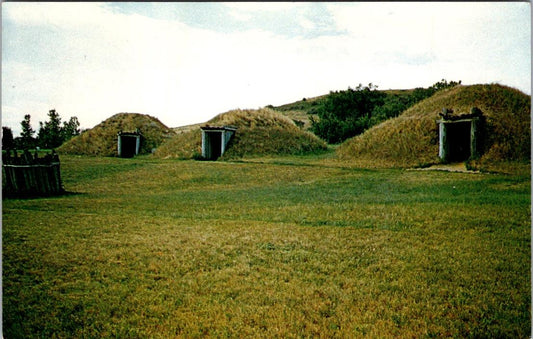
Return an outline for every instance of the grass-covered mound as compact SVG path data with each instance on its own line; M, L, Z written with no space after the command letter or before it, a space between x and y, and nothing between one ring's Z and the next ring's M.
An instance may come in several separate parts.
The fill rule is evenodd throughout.
M117 135L119 131L129 132L133 132L138 129L142 134L140 154L150 153L153 148L157 148L164 140L174 135L173 131L162 123L156 118L148 115L136 113L118 113L89 130L85 131L78 136L63 144L58 150L60 153L84 155L105 156L115 156L118 154L117 147Z
M226 159L232 159L250 156L256 156L274 154L305 154L325 150L328 145L313 134L302 130L289 118L269 108L254 110L243 110L239 109L220 114L207 122L206 125L217 126L236 126L237 130L222 158ZM176 158L189 159L201 155L201 128L197 128L180 133L160 146L154 155L165 158Z
M470 162L475 169L509 171L509 163L512 162L511 167L519 165L530 166L530 113L531 97L513 88L495 84L487 85L457 86L451 89L443 90L413 106L396 118L388 120L345 142L337 150L338 158L365 166L372 165L383 167L417 167L439 162L438 153L439 144L437 121L442 108L452 108L456 115L468 113L472 107L480 108L486 121L484 144L481 157Z

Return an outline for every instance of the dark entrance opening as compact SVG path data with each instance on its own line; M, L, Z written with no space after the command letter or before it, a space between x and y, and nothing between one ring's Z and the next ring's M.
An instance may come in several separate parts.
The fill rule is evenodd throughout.
M126 136L124 135L119 137L121 137L121 157L127 158L131 158L135 156L136 155L136 151L137 137L135 136Z
M118 156L125 158L131 158L140 153L140 149L141 139L142 135L138 131L133 133L129 132L124 132L120 131L118 134Z
M444 107L441 115L442 119L436 121L439 127L439 157L444 162L461 162L466 161L471 158L480 156L483 144L483 132L484 121L482 113L477 107L472 107L470 114L452 115L453 111Z
M202 158L209 160L216 160L223 155L229 143L236 131L236 127L228 126L201 126L202 134Z
M207 133L207 141L209 144L209 148L210 150L208 158L210 160L215 160L219 158L222 154L221 153L221 146L222 132L211 132Z
M471 129L472 121L464 121L462 122L456 122L447 124L448 148L449 146L448 160L451 162L457 162L466 161L471 155Z

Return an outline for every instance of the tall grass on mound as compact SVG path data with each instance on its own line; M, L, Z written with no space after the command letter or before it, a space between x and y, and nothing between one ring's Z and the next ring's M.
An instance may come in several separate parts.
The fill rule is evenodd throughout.
M337 149L337 155L341 159L363 165L376 164L386 167L415 167L439 162L438 153L438 126L436 122L443 108L452 108L456 115L468 113L472 107L479 107L486 119L486 136L481 157L471 162L473 168L489 170L509 161L530 163L530 104L531 100L529 96L515 89L501 85L492 84L488 85L458 86L440 92L408 109L401 115L372 128L361 135L348 140Z
M104 156L117 156L117 135L119 131L132 132L138 129L141 133L143 137L141 143L140 153L150 153L152 149L158 147L165 139L174 134L172 130L159 121L157 118L147 115L135 113L119 113L104 121L98 125L65 143L58 150L58 152L69 154Z
M304 154L327 150L327 145L311 133L303 131L289 118L269 108L264 108L257 110L234 110L218 115L206 123L207 125L222 126L229 125L237 127L237 131L230 143L226 152L223 156L224 159L232 159L253 156L273 154ZM164 158L168 157L187 159L193 158L201 153L201 132L199 128L194 130L181 133L166 142L156 151L155 155Z
M179 133L166 141L155 151L154 156L161 158L193 159L201 156L201 131L199 127L196 129Z

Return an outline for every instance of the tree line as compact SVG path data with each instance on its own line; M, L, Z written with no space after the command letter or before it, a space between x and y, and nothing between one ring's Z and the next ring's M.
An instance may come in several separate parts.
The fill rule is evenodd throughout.
M75 136L80 134L80 124L77 117L73 116L67 121L62 122L59 114L54 108L48 112L48 121L43 122L39 122L39 130L36 132L31 125L31 118L30 114L26 114L21 122L21 132L19 137L14 137L11 128L7 127L2 127L2 149L33 149L37 147L44 149L53 149L58 147L66 141Z
M417 88L413 90L396 93L389 93L378 90L376 86L371 83L367 86L358 85L355 89L349 87L348 90L331 92L320 104L310 110L311 130L319 137L332 144L340 143L347 139L362 133L369 128L387 119L398 116L404 111L418 102L431 96L440 90L462 84L460 82L442 80L427 88Z

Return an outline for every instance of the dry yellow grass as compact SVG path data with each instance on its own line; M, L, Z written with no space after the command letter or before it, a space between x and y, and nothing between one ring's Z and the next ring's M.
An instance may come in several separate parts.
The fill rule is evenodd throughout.
M522 163L528 166L530 159L530 97L513 88L495 84L489 85L457 86L440 92L405 111L401 116L387 121L370 129L363 134L347 141L339 147L337 152L339 159L361 165L378 164L387 167L415 167L438 163L438 127L436 123L442 108L452 108L455 114L469 113L472 107L479 107L486 118L487 137L483 156L472 164L475 168L488 170L500 168L500 164L514 161L515 165Z
M243 110L239 109L220 114L208 121L205 125L222 126L228 125L237 127L236 133L223 157L225 159L230 159L269 154L303 154L326 150L326 144L313 134L302 130L289 118L272 109L264 108L256 110ZM163 158L174 158L189 159L201 153L201 133L199 127L179 134L161 145L154 154Z
M65 189L79 193L46 199L6 200L3 205L3 334L7 338L434 338L528 338L531 324L530 176L523 176L415 171L351 169L330 164L322 156L288 157L268 161L212 162L162 160L144 156L132 159L74 156L61 157Z
M152 149L157 147L167 138L175 134L173 131L162 123L156 118L148 115L136 113L118 113L89 130L63 144L58 150L60 153L69 154L85 155L104 156L117 156L117 134L119 131L132 132L139 129L143 136L140 153L150 153Z

